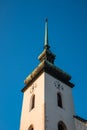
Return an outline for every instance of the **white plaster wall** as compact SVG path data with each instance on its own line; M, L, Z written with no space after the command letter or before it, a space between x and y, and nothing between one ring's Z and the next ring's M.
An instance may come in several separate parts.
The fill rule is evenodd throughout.
M75 126L74 122L73 115L75 115L73 102L72 93L72 89L70 87L59 81L61 85L62 87L63 85L63 90L60 88L59 90L56 86L55 88L54 82L58 80L46 73L44 73L39 76L39 77L24 93L23 102L21 118L20 125L20 130L28 130L29 126L32 124L34 126L34 130L58 130L57 127L57 125L59 121L63 121L67 127L67 130L75 130ZM62 96L63 106L62 110L61 108L57 106L57 92L61 92ZM35 93L35 108L30 111L29 110L30 99L33 93L34 95Z
M45 102L44 97L44 73L28 88L24 93L23 103L22 110L20 125L20 130L28 130L29 126L32 124L34 126L34 130L44 130L44 100ZM30 99L33 93L35 94L35 108L33 108L30 112L29 109ZM33 91L32 92L32 87L34 87Z
M75 122L76 130L87 130L87 124L84 123L79 120L78 121L75 117Z
M72 93L72 89L68 86L61 82L60 83L60 87L61 85L60 89L59 90L56 86L55 88L54 82L57 81L58 81L58 80L51 76L46 73L45 74L45 97L46 111L45 109L46 115L45 114L46 118L46 130L58 130L57 125L59 121L63 121L65 124L67 128L67 130L75 130L75 123L73 117L74 114L75 116L73 101ZM63 104L63 108L58 107L57 104L57 93L60 92L61 92ZM62 91L62 86L63 88L63 89Z

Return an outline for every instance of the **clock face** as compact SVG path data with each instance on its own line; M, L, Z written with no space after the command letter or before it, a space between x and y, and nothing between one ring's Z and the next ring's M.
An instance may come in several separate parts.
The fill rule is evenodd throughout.
M55 80L54 85L57 89L62 90L64 89L62 83L61 85L60 81L56 81Z
M36 87L37 87L37 84L35 83L31 86L30 91L30 93L33 93L34 92Z

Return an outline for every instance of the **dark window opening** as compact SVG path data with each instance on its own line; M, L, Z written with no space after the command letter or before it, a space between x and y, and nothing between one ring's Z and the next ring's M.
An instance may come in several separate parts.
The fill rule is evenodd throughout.
M34 130L33 126L31 124L28 130Z
M32 110L35 106L35 96L34 94L31 98L30 103L30 110Z
M58 126L58 130L64 130L63 126L60 124Z
M58 130L67 130L67 128L65 124L61 121L58 123Z
M62 104L62 98L60 93L58 93L57 96L57 102L58 106L62 108L63 107Z

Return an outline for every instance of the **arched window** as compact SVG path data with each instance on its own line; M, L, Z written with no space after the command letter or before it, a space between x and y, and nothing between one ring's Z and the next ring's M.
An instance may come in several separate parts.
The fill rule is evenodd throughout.
M30 130L34 130L33 125L29 125L31 126L27 129Z
M58 130L64 130L64 126L63 128L62 124L59 124L58 126Z
M57 93L57 105L62 108L63 107L62 104L62 98L60 93Z
M32 110L35 106L35 95L32 95L30 102L30 110Z
M66 126L65 125L61 120L58 124L58 130L67 130Z

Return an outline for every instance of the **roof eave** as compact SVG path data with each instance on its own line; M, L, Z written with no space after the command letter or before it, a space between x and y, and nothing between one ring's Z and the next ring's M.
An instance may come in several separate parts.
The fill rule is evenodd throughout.
M71 76L66 73L52 64L45 60L42 61L44 62L41 62L35 70L25 79L24 84L25 82L25 86L21 91L23 92L27 89L32 82L36 80L34 79L37 79L38 75L39 77L41 73L44 72L45 72L51 75L57 79L58 79L66 84L70 87L73 88L74 86L74 84L69 81L71 78Z

